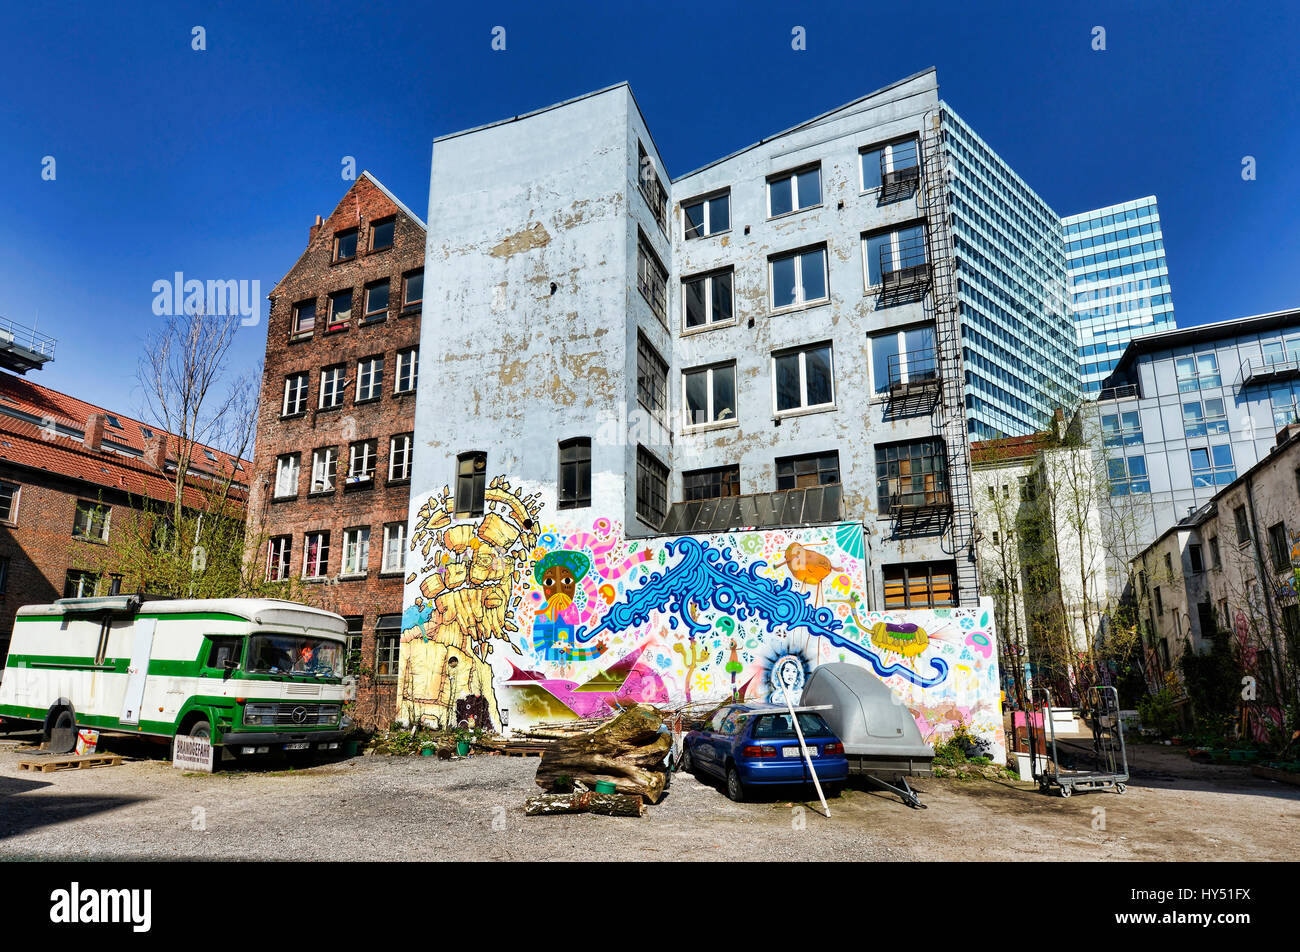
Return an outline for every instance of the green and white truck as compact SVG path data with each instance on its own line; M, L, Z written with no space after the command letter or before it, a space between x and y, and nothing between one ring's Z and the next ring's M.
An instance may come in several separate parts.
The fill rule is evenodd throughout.
M167 739L182 735L207 738L224 760L244 754L337 748L345 730L343 668L346 651L346 621L339 615L288 601L263 599L143 600L135 595L62 599L48 605L30 605L18 609L5 668L0 675L0 717L39 722L47 739L74 736L79 727Z

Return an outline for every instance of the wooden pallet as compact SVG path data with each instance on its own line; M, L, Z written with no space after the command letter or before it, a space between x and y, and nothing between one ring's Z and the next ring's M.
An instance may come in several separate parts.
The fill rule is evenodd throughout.
M543 744L508 743L502 751L506 756L523 757L541 757L549 745Z
M120 755L106 754L93 754L95 755L51 757L38 760L28 759L18 761L19 770L28 770L42 772L50 772L62 769L72 769L105 766L116 766L124 762L124 758Z

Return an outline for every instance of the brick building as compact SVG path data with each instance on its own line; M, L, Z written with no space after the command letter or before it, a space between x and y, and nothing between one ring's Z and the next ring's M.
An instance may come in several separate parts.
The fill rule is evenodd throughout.
M24 605L46 603L58 598L106 593L109 584L102 571L105 548L115 528L127 524L119 514L122 509L140 510L171 501L175 476L174 439L146 424L6 373L0 373L0 666L6 655L16 610ZM202 480L235 474L230 492L242 496L251 464L209 447L195 446L191 468L195 484L186 501L198 507L202 501Z
M300 576L312 603L347 617L350 630L349 669L360 676L354 718L362 724L386 726L393 718L405 561L426 224L371 175L364 171L328 218L310 227L307 249L272 293L249 511L249 535L263 545L268 580Z

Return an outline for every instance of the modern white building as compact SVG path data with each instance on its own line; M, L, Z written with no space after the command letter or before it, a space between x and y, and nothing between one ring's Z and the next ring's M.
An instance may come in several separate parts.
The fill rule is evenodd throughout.
M1154 195L1135 200L1062 218L1069 282L1070 301L1075 323L1083 396L1096 397L1105 378L1114 370L1130 339L1176 328L1159 208Z

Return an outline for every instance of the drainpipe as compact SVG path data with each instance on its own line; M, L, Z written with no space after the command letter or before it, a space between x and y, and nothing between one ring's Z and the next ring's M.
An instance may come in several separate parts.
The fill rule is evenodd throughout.
M1278 626L1275 614L1273 595L1274 578L1268 570L1261 544L1261 529L1256 514L1253 489L1253 476L1248 473L1246 477L1246 493L1250 519L1253 526L1252 544L1260 585L1263 590L1270 637L1273 672L1278 679L1278 687L1285 689L1289 686L1283 685L1282 670L1283 659L1278 649L1277 636Z

